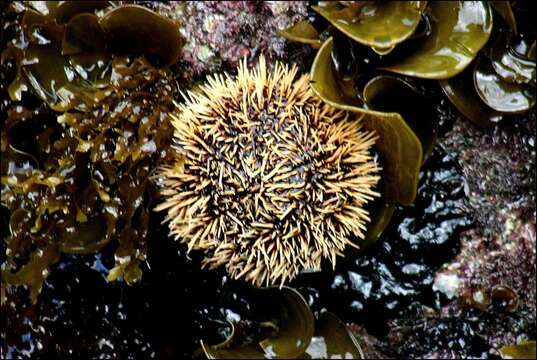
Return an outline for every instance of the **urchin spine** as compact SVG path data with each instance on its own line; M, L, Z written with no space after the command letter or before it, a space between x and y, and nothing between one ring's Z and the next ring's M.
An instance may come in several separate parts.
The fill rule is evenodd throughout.
M169 223L170 234L187 245L189 250L202 250L205 256L203 264L212 268L225 265L233 279L243 278L257 285L283 283L293 278L303 269L320 269L321 258L328 258L335 267L336 256L342 256L346 246L359 247L351 240L353 235L364 238L369 217L364 205L380 194L373 190L379 179L379 167L368 152L375 142L375 134L361 130L361 124L354 114L336 109L318 99L309 87L309 80L306 75L295 81L296 67L289 68L279 63L269 76L264 59L260 58L259 67L250 71L243 62L235 79L227 74L210 77L197 93L187 93L187 99L171 117L175 132L177 158L175 163L162 169L164 202L156 209L168 211L165 221Z

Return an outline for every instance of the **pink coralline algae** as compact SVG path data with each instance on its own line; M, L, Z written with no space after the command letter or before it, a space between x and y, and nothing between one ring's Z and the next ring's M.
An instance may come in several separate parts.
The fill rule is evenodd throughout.
M307 7L305 2L277 1L256 2L252 1L233 1L229 2L211 1L189 1L185 3L174 3L174 11L167 11L168 15L182 20L184 25L181 30L187 42L182 55L185 62L192 67L194 75L219 70L223 67L236 67L240 59L246 56L250 62L263 54L271 64L272 60L285 59L289 56L286 50L286 40L278 35L278 31L287 27L307 16ZM309 51L308 46L303 46L304 51Z
M536 114L533 110L524 122L517 124L508 124L489 131L481 131L468 124L458 123L445 140L447 146L458 152L459 161L465 175L465 188L469 201L469 207L476 220L476 226L461 236L461 250L458 256L436 275L435 287L447 294L459 295L481 289L488 291L495 286L502 285L509 286L518 294L521 306L535 311L536 295L536 224L535 191L535 138Z
M460 253L453 262L437 275L436 280L437 285L442 278L453 277L457 294L466 290L475 291L483 289L487 291L498 285L508 286L516 291L523 305L535 310L536 290L535 270L536 266L535 246L536 240L535 220L527 222L523 222L512 215L507 215L504 220L504 232L489 240L474 229L465 233L462 239L462 248Z

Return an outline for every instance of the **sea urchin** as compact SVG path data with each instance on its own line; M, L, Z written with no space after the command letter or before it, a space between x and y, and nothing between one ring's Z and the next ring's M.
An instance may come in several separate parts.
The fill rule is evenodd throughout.
M285 283L304 269L320 269L321 259L327 258L335 265L337 255L341 256L347 245L358 247L352 240L356 237L364 238L369 217L364 205L379 194L373 190L378 181L380 168L369 152L375 141L375 134L361 129L361 123L356 114L336 109L320 100L309 87L309 78L305 75L294 82L297 70L278 63L272 73L268 73L265 61L261 56L257 69L249 71L245 62L240 64L237 76L219 75L208 78L208 84L201 86L197 92L186 94L186 100L171 117L175 132L175 162L159 170L164 201L156 210L168 210L165 220L169 225L171 235L188 245L188 251L199 250L204 252L203 266L214 268L224 265L232 278L242 278L259 286Z

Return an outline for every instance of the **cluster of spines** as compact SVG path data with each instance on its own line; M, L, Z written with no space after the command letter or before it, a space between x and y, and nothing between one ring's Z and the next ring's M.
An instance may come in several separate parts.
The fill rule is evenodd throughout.
M373 190L378 180L379 167L369 153L375 139L374 133L363 131L356 115L334 108L318 99L310 89L308 76L295 80L297 69L278 64L272 74L268 74L264 59L260 58L259 66L252 71L242 62L235 79L227 74L210 77L207 85L185 95L186 100L171 117L175 132L176 162L161 169L164 202L156 209L167 210L166 220L173 236L188 245L188 250L204 251L203 265L214 268L224 265L233 279L243 278L257 285L283 284L305 269L319 269L323 257L336 264L336 256L342 256L346 246L358 247L353 240L364 237L369 216L363 206L379 194Z

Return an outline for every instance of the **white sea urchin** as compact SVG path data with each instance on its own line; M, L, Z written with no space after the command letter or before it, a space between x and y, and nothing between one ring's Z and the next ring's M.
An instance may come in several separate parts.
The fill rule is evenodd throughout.
M379 179L379 166L369 152L375 141L375 134L362 130L360 121L356 114L336 109L320 100L309 87L309 79L306 74L295 81L297 70L278 63L272 73L268 73L265 61L262 56L255 70L248 70L245 62L240 64L236 78L226 74L212 77L195 93L189 92L186 100L171 117L175 132L175 162L161 169L163 203L156 210L167 210L166 221L173 236L188 246L188 251L201 250L204 254L203 266L214 268L224 265L232 278L242 278L259 286L286 282L303 270L320 268L322 258L327 258L335 265L337 255L341 256L347 245L357 247L354 236L364 238L369 217L364 205L380 194L373 190Z

